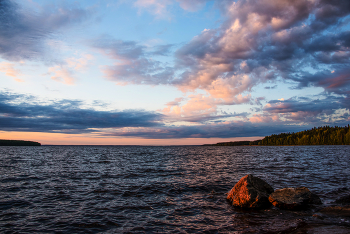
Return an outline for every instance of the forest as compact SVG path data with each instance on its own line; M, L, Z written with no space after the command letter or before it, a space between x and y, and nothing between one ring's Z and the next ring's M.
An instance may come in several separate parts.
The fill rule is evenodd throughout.
M276 135L267 136L260 141L257 145L262 145L266 146L271 145L350 145L350 129L349 124L348 126L342 127L335 126L335 127L326 126L315 128L310 129L312 130L307 130L295 133L283 133Z
M350 145L350 125L343 127L334 126L336 127L325 126L311 129L295 133L290 133L272 134L274 135L264 137L262 140L250 141L222 142L214 144L207 144L207 146L245 146L249 145L254 146L254 145L269 146L295 145Z
M42 145L38 142L31 141L15 140L0 140L0 146L40 146Z
M258 143L262 140L259 140L255 141L242 141L226 142L221 142L214 144L206 144L203 146L245 146L254 145L258 145Z

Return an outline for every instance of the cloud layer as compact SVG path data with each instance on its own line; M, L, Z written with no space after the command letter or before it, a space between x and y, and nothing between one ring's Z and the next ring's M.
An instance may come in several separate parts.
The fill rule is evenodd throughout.
M94 12L93 8L83 8L78 3L68 4L63 2L43 6L32 12L22 8L15 1L3 0L0 4L0 58L0 75L16 78L22 74L18 67L20 61L39 61L48 64L45 76L66 84L75 84L77 72L93 63L101 70L101 75L117 84L156 85L172 86L182 91L182 95L160 108L158 112L141 110L107 111L98 111L92 108L86 110L82 101L64 100L41 103L35 97L0 92L0 129L6 131L58 132L75 134L92 132L107 137L135 137L164 139L181 138L263 136L280 132L297 131L320 125L346 125L350 120L350 2L342 0L217 0L213 5L219 8L222 15L221 26L204 30L189 41L177 44L163 43L151 46L144 42L122 39L118 39L116 35L90 35L80 41L89 50L82 53L76 51L64 59L52 57L57 33L64 33L66 29L92 19ZM168 10L175 4L188 13L202 10L209 0L186 1L182 0L136 0L128 2L132 9L145 10L155 15L157 19L172 17ZM305 93L288 99L279 89L281 83L289 87L290 92L316 88L322 93L310 95ZM255 92L258 88L281 95L270 100L262 94ZM224 107L239 106L246 106L240 113L224 111Z
M337 112L338 105L324 109L325 102L320 101L312 102L306 100L302 105L295 100L272 101L264 107L264 114L249 117L247 113L240 113L211 116L201 115L184 117L182 121L196 123L191 125L185 124L172 124L173 120L167 116L155 112L142 110L106 111L100 111L90 108L83 108L85 103L79 100L59 100L48 102L41 102L34 96L23 95L6 92L0 92L0 129L4 131L28 132L43 132L75 134L93 133L102 137L135 137L149 139L208 138L222 138L264 136L280 132L293 132L325 124L329 120L329 116L333 114L332 124L336 123L343 127L350 119L348 112ZM221 120L219 119L235 118L235 120ZM333 103L337 100L326 100ZM172 104L177 105L177 103L168 103Z
M10 61L31 60L42 60L47 61L52 59L48 49L48 40L52 38L53 34L64 28L86 20L91 16L92 11L81 8L76 5L66 5L52 4L46 6L38 12L29 11L21 8L15 1L7 0L1 0L0 5L0 56L5 59Z
M0 129L6 131L22 131L45 132L55 132L80 134L81 133L96 132L100 129L135 127L155 127L161 125L162 115L151 111L135 110L113 111L99 111L92 109L86 109L82 108L83 102L75 100L62 100L49 103L42 103L32 96L13 94L2 92L0 95Z
M278 79L293 80L299 88L310 86L321 87L330 92L339 92L337 84L345 84L341 93L349 95L348 79L345 75L349 68L349 31L345 28L349 25L348 17L350 10L350 3L346 1L314 1L300 0L294 1L266 0L260 1L246 0L231 3L227 9L226 14L228 19L220 28L212 30L206 30L176 52L178 65L188 69L176 83L186 89L206 89L213 97L222 98L228 98L250 90L255 86L264 82Z
M345 106L350 97L349 64L350 53L349 48L350 42L349 23L350 5L349 1L303 0L292 1L286 0L240 0L238 1L219 1L216 6L221 6L227 20L217 29L206 29L199 35L175 51L175 64L171 65L159 62L147 52L147 48L133 41L123 41L114 39L106 40L96 40L93 45L115 60L115 64L111 66L105 66L102 71L110 80L125 84L172 85L185 92L194 92L201 89L207 94L206 98L213 104L205 109L215 109L217 105L233 105L247 103L254 103L255 97L249 95L254 88L267 82L272 83L283 80L295 84L290 88L301 89L308 87L321 87L327 92L334 94L342 95L342 101ZM189 5L183 1L178 1L184 8L193 9L204 4L206 1L194 1ZM158 6L160 1L140 1L135 2L141 6ZM166 5L173 3L170 1L161 3ZM188 99L193 101L193 95Z

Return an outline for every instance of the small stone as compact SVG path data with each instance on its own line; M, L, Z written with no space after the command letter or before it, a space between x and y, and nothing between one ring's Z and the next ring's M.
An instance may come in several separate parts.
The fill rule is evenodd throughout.
M282 209L293 210L297 210L306 209L309 205L314 204L322 204L322 202L320 198L316 195L310 192L308 188L304 187L299 187L301 188L286 188L277 190L269 196L269 200L274 206L279 208Z
M323 220L325 218L322 216L317 214L313 214L312 216L319 219Z
M245 208L255 208L260 209L265 208L271 206L271 204L268 199L269 196L274 190L268 183L261 179L250 174L248 174L240 179L238 183L234 186L228 194L227 198L231 203L234 206Z

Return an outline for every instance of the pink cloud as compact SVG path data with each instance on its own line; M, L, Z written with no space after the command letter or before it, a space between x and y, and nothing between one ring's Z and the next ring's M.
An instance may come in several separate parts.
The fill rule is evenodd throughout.
M191 11L196 11L200 9L205 5L208 0L190 0L192 1L186 0L176 0L184 10Z
M75 82L75 80L72 75L72 72L68 69L64 67L58 66L53 66L55 67L50 67L48 70L49 73L52 74L51 79L68 85L73 85Z
M253 116L249 118L249 121L253 123L266 123L279 122L280 120L280 118L278 114L254 114Z
M133 5L141 10L145 9L155 15L160 18L169 18L169 13L167 7L168 5L172 4L172 1L170 0L137 0Z
M86 54L79 58L74 58L74 57L66 59L66 62L68 66L76 71L80 71L86 69L89 65L90 61L94 59L94 57L93 56L89 54Z
M11 63L7 62L3 62L1 63L0 64L0 71L5 73L6 76L16 77L20 75L21 74L20 71L14 68L15 65Z
M185 99L183 98L177 98L172 102L166 104L167 107L163 109L163 113L165 113L171 116L179 118L183 117L204 116L209 115L216 114L217 110L217 105L216 100L212 98L201 94L194 94L187 96L189 97ZM184 105L180 103L185 100L187 100Z
M179 3L180 7L185 10L193 12L198 10L202 8L206 3L209 0L190 0L192 1L184 0L175 0L177 1L171 0L137 0L134 2L134 6L138 8L140 11L145 10L155 15L156 17L161 18L171 19L171 14L168 9L171 4L172 6L175 2Z
M319 82L321 86L323 86L327 88L328 89L336 89L340 88L344 86L350 85L350 75L348 74L341 74L335 77L331 77L323 80Z
M64 64L51 67L48 68L48 74L51 74L51 79L68 85L73 85L77 79L73 76L78 72L84 71L89 68L89 64L94 58L91 54L86 54L80 57L73 57L66 59Z

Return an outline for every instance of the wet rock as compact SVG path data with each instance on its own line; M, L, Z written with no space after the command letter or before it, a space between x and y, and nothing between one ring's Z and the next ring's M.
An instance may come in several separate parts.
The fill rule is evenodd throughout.
M324 220L324 217L322 215L316 214L311 215L315 218L319 219Z
M341 216L350 217L350 206L343 206L345 207L338 206L334 206L332 207L328 207L324 208L319 211L320 212L324 214L337 216Z
M299 187L301 188L289 188L279 189L277 190L269 196L269 201L276 207L281 208L279 209L295 210L299 210L308 208L309 205L316 204L322 204L322 202L320 198L316 195L310 192L308 188L304 187Z
M305 233L309 233L326 234L330 234L328 233L337 234L346 234L350 233L350 228L345 226L331 225L326 225L322 226L318 226L307 229ZM305 232L301 232L299 233L303 233Z
M268 199L269 196L274 190L268 183L261 179L250 174L248 174L240 179L238 183L234 186L228 194L227 198L233 206L236 206L244 208L255 208L259 209L264 208L271 206L271 204Z
M343 196L339 198L335 201L335 203L340 204L350 204L350 194Z

